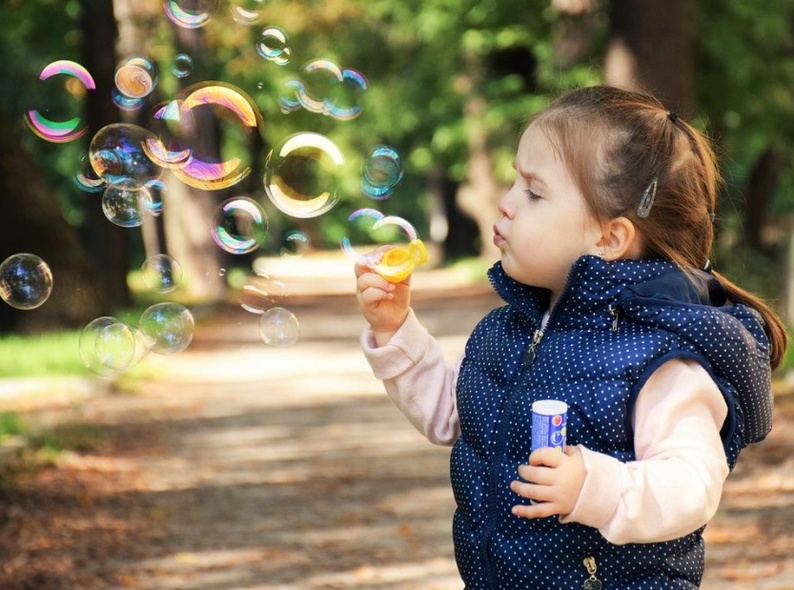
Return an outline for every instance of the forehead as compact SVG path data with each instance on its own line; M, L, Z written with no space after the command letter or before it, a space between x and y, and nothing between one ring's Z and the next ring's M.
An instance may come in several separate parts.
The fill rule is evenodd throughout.
M544 126L536 122L532 122L521 136L516 156L516 167L527 172L536 174L544 169L553 168L563 172L565 168L565 162L554 135Z

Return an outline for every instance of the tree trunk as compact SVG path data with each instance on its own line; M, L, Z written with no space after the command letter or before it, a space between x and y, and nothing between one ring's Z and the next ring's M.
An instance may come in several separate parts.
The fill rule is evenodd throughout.
M82 0L81 24L83 43L83 65L91 72L96 84L96 90L87 92L84 111L88 129L87 142L104 126L120 121L119 112L111 100L116 64L115 46L117 31L112 2L108 0ZM99 199L86 199L85 221L85 240L88 251L96 267L102 270L99 279L99 285L107 306L111 309L127 307L132 303L126 279L130 264L130 230L113 225L105 216L101 208Z
M693 0L613 0L610 4L610 15L611 33L605 59L605 77L608 84L633 89L646 90L658 97L667 107L686 117L691 117L693 113L694 81L694 51L692 27L693 17Z
M763 232L768 216L768 211L775 189L779 183L780 177L787 164L788 156L785 150L777 145L770 145L764 151L754 165L749 176L745 192L745 207L743 213L743 240L745 245L752 249L769 254L770 245L764 242Z
M0 112L0 201L6 201L5 215L0 216L0 263L13 254L32 253L43 259L53 273L53 290L47 301L40 307L30 310L20 311L0 301L0 332L30 332L79 327L110 311L109 302L100 289L100 282L90 259L80 241L76 229L65 220L53 192L44 182L43 176L21 143L21 137L15 126L10 125L4 115Z

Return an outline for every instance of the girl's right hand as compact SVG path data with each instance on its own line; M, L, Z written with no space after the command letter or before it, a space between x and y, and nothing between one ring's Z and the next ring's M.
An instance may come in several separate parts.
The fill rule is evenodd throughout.
M388 341L404 322L408 314L410 302L410 277L399 283L391 283L375 272L367 264L355 263L355 273L357 280L356 297L362 314L373 330L376 342L379 346Z

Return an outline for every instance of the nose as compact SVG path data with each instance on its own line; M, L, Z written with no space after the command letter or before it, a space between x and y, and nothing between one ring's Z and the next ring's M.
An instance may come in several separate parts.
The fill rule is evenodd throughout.
M498 209L500 213L506 217L510 218L512 215L513 208L512 208L510 196L512 190L507 190L500 198L498 202Z

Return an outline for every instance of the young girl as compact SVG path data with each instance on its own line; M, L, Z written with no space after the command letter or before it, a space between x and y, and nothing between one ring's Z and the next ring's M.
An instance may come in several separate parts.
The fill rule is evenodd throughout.
M451 456L451 480L457 507L453 526L456 560L467 589L691 589L700 586L704 563L702 531L717 509L723 484L742 447L765 438L771 427L772 399L769 374L780 362L788 340L781 322L767 305L710 269L715 201L720 182L713 153L705 137L650 96L609 87L590 87L565 93L534 118L522 134L515 159L516 182L501 199L493 238L502 258L489 271L490 282L507 304L489 313L473 331L461 360L447 367L436 342L418 322L409 305L410 279L393 285L364 265L357 265L357 299L368 326L362 337L364 353L394 402L432 443L454 445ZM567 444L564 454L547 447L530 453L532 401L551 398L568 403Z

